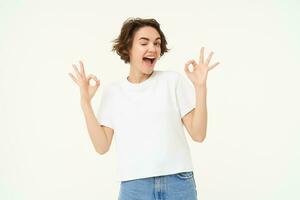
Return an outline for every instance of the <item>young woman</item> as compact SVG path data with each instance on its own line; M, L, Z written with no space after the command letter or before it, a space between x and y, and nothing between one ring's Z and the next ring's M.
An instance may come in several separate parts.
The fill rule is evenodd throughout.
M77 77L69 73L73 81L80 87L81 103L90 137L96 151L100 154L108 152L114 134L116 143L118 171L121 182L119 196L119 200L148 200L152 199L189 200L197 200L197 193L190 150L184 132L183 125L192 139L197 142L203 142L206 136L207 118L206 96L207 92L206 83L208 71L220 63L210 64L213 53L209 54L208 58L204 60L204 48L201 48L198 64L195 60L189 60L185 65L185 72L189 80L176 71L166 71L154 70L156 63L161 56L168 51L166 38L160 28L160 24L154 19L129 18L123 24L120 35L114 41L113 49L125 63L130 63L129 75L124 79L112 82L104 90L99 108L95 116L91 104L91 100L100 84L96 76L91 74L86 77L83 63L80 60L80 71L73 65ZM96 85L90 85L90 79L96 80ZM193 67L193 72L188 68L191 63Z

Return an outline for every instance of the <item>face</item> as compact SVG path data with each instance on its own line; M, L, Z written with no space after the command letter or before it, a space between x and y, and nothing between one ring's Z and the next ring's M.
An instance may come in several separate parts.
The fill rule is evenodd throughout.
M141 28L135 33L133 41L132 47L129 51L130 61L130 65L137 70L141 71L143 73L150 74L153 70L156 63L160 55L161 51L161 41L160 36L158 32L155 28L147 26Z

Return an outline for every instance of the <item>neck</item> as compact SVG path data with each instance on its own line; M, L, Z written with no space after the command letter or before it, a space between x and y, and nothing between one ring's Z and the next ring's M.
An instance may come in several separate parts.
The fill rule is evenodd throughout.
M127 80L132 83L140 83L144 81L150 77L153 72L153 71L149 74L144 73L140 71L134 70L131 69L129 73L129 76L127 76Z

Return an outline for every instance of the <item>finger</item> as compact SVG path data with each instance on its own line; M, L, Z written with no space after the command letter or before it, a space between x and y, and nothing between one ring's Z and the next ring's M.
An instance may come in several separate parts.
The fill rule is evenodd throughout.
M189 60L185 65L185 69L184 67L185 72L190 73L191 73L188 67L189 67L190 64L194 65L193 66L193 70L194 72L195 63L197 63L193 60Z
M188 69L189 64L185 64L184 70L186 73L190 73L189 68Z
M195 67L197 66L197 64L195 60L191 60L191 64Z
M85 73L84 66L83 62L80 60L79 61L80 65L81 73L83 77L86 77Z
M88 80L92 79L96 81L97 80L98 80L96 76L92 74L89 74L87 77Z
M96 84L97 89L100 85L100 80L97 80L96 83Z
M98 88L100 84L100 80L96 78L95 80L94 78L95 82L95 87Z
M202 64L204 63L204 47L202 47L200 51L199 63Z
M73 67L76 73L77 77L78 78L82 78L80 72L78 70L76 65L74 64L72 64Z
M90 79L93 79L96 83L97 86L100 82L95 75L91 74L90 73L87 77L87 80L89 83Z
M215 53L213 52L211 52L205 62L206 65L208 65L211 59L213 54Z
M74 74L68 73L72 80L77 84L78 84L78 83L77 79L72 75Z
M215 67L221 63L218 62L214 64L210 66L209 65L209 70L213 69Z

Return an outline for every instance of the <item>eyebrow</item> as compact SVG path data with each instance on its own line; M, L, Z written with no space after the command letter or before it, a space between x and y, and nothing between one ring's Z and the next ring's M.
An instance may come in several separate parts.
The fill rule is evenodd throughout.
M138 40L142 40L143 39L149 41L149 38L143 37L142 37ZM161 40L160 36L159 38L158 36L155 40L155 41L159 39Z

